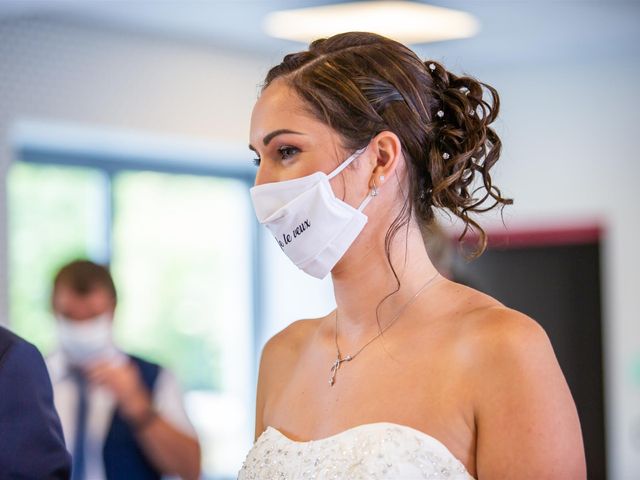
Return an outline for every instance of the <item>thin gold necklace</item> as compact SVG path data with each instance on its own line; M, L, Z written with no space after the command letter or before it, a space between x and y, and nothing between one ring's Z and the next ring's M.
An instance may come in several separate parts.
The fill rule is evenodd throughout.
M372 338L353 354L352 355L348 354L343 358L342 356L338 342L338 310L336 307L335 322L335 332L336 358L331 367L330 372L329 385L334 386L337 372L344 362L349 362L356 358L366 347L378 338L399 319L408 306L412 304L425 289L434 279L440 275L437 271L436 274L427 281L400 309L396 315L377 335Z

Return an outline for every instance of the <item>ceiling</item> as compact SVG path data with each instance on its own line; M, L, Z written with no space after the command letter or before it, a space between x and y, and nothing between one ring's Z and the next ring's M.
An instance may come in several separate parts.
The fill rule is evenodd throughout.
M427 3L466 11L476 16L481 24L481 32L475 38L412 46L424 57L445 58L451 63L515 64L615 57L625 57L640 61L640 1L556 0L435 0ZM86 0L82 1L62 0L0 0L0 20L9 21L14 18L29 16L43 16L94 25L207 43L217 47L259 55L278 53L299 49L302 45L268 37L262 30L261 22L268 11L341 2L300 0L182 0Z

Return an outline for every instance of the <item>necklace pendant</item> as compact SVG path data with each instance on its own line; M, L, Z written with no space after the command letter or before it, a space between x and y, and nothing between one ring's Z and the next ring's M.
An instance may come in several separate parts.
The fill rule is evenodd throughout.
M335 379L337 372L338 368L340 367L341 361L339 357L338 357L331 367L330 372L329 385L332 386L335 384Z
M347 362L352 360L353 357L351 355L347 355L345 358L341 358L338 356L332 366L330 372L331 372L329 380L329 385L332 386L335 384L335 380L337 372L343 362Z

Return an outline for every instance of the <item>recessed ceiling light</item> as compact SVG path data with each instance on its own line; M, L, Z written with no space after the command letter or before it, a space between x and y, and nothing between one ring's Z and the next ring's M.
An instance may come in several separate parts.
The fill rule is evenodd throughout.
M407 1L367 1L331 5L273 12L267 15L264 24L265 32L274 37L307 43L318 38L323 38L339 33L351 31L363 31L377 33L404 43L422 43L470 37L479 32L479 23L476 18L466 12Z

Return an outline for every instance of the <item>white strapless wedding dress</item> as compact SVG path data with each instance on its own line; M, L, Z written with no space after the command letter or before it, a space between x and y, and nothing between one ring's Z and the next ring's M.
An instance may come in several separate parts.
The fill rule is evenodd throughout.
M293 441L274 428L268 426L251 449L239 473L239 480L294 480L299 479L380 480L401 479L474 480L461 462L438 440L413 428L391 423L372 423L358 426L326 438L303 442Z

